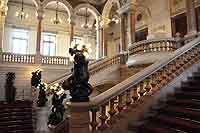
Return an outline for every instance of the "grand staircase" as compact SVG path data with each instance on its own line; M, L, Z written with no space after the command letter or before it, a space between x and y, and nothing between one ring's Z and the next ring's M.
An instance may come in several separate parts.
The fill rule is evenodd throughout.
M9 104L2 102L0 104L0 133L33 133L33 119L34 113L32 107L32 102L28 101L16 101L15 103Z
M174 95L167 97L167 100L160 100L159 104L151 109L149 113L147 113L145 117L143 119L139 124L137 128L137 132L140 133L175 133L179 132L184 133L199 133L200 131L200 68L199 71L193 74L193 76L189 78L188 79L187 81L182 83L181 87L177 88L175 88L175 92Z

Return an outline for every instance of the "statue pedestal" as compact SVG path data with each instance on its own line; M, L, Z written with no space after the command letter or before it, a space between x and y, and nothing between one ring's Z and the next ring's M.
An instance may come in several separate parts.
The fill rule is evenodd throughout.
M66 108L70 111L69 122L69 133L88 133L90 132L89 127L90 123L89 110L89 106L86 105L89 105L88 102L67 102L66 105L67 107Z

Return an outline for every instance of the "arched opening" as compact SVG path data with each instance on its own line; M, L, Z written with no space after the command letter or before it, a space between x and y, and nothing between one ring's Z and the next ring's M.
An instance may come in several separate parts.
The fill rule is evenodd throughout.
M105 6L103 12L102 17L103 21L104 35L104 52L105 56L111 57L115 55L120 52L120 27L120 15L118 14L118 10L120 7L119 2L115 0L111 0L113 1L108 1Z
M8 8L6 15L5 22L4 38L3 51L17 54L35 54L36 35L37 33L36 29L37 25L37 21L36 12L38 5L37 1L33 0L8 0L7 6Z
M44 18L42 22L42 26L41 43L40 50L42 55L47 56L57 56L68 57L69 55L68 50L70 46L70 35L69 30L70 25L69 24L71 12L67 5L60 0L56 0L52 1L53 0L47 2L44 7L45 7L44 14Z
M75 32L73 42L79 45L85 45L88 49L89 54L88 58L92 60L96 59L97 58L99 49L98 50L99 40L99 36L100 34L98 29L99 25L99 18L100 14L97 10L97 9L92 6L88 4L80 4L74 9L75 13Z

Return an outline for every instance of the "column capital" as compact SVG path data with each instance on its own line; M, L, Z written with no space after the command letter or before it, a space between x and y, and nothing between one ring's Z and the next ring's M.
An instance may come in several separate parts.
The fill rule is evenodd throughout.
M69 24L74 25L76 25L75 20L76 16L74 15L70 15L72 16L69 16L68 20Z
M44 10L41 8L37 10L37 16L38 20L42 20L44 17Z
M124 14L130 12L136 12L136 0L131 0L133 1L129 1L120 8L117 12L120 14Z

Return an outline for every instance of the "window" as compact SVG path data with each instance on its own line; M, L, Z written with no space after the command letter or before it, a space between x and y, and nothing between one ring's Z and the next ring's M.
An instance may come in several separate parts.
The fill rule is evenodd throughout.
M42 33L42 47L43 53L41 54L45 55L50 56L55 56L56 54L56 34L50 33Z
M12 34L12 52L18 54L25 54L27 53L28 41L28 31L26 30L18 29L14 29L13 33Z

